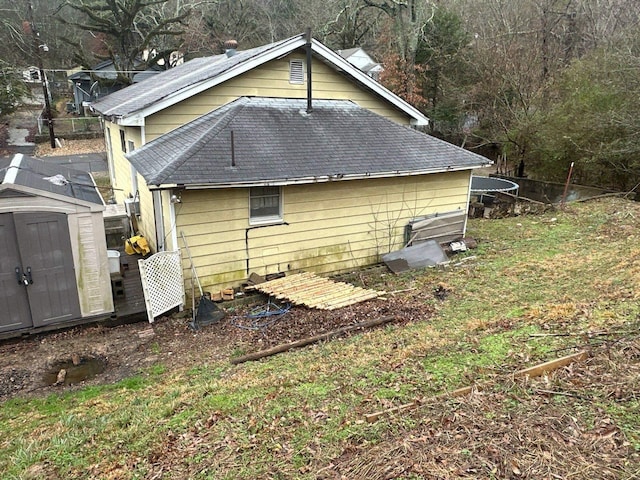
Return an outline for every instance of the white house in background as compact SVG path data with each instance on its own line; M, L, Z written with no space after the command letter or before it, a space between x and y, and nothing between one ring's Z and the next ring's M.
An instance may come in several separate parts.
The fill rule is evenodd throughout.
M384 69L380 64L376 62L361 48L357 47L357 48L338 50L337 53L350 63L377 81L379 80L379 75Z

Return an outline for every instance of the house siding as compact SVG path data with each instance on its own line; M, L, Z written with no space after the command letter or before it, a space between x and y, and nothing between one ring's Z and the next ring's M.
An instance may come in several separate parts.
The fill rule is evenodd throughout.
M280 272L312 271L318 273L336 273L379 262L382 255L403 246L405 225L413 218L435 213L466 209L470 173L467 171L388 179L373 179L283 187L284 223L266 226L249 226L249 189L184 191L182 203L176 213L177 230L186 235L203 288L214 291L223 287L238 286L253 272L263 275ZM186 263L184 273L188 283L191 274Z
M125 142L127 147L131 141L136 149L143 145L142 133L140 127L124 127L105 120L105 133L110 135L111 154L110 158L113 163L112 168L115 178L113 179L114 197L117 203L123 204L125 199L133 197L133 185L131 171L131 165L125 157L126 152L122 152L120 132L124 131ZM140 204L140 215L138 219L138 230L143 233L153 251L157 250L155 230L155 222L152 195L142 175L136 174Z
M143 140L140 127L124 127L108 121L105 122L105 132L110 134L112 170L114 174L114 196L117 203L123 203L125 199L132 195L132 186L130 165L121 148L120 130L125 132L125 142L132 141L137 148L165 133L174 129L242 96L260 96L286 98L305 98L307 93L306 84L290 84L289 79L289 64L291 59L305 60L304 54L294 53L286 57L267 63L244 74L194 96L150 116L145 119L145 131ZM313 94L315 98L332 99L349 99L363 107L401 124L410 125L410 118L381 99L354 84L318 60L313 61ZM152 195L144 179L138 174L138 186L140 201L141 214L138 220L139 231L144 234L153 251L157 251L154 213ZM166 249L173 247L171 238L167 238ZM165 223L165 231L169 232L173 226ZM168 202L163 202L163 209L168 209Z
M151 192L148 188L143 178L138 173L138 191L140 203L140 215L138 218L138 222L139 232L135 233L143 233L152 251L157 252L157 247L155 221L154 206L153 196Z
M283 58L267 63L228 81L198 94L179 103L147 117L145 123L145 133L147 142L242 96L255 96L285 98L307 98L307 84L289 84L289 63L291 59L299 59L304 61L304 56L295 53ZM313 97L320 99L348 99L367 109L396 122L405 125L410 125L410 118L380 98L361 88L321 62L314 59L312 77Z

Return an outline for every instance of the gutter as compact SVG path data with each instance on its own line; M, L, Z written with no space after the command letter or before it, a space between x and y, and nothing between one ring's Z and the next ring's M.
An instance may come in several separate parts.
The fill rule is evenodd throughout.
M295 178L286 178L245 182L205 183L197 183L186 185L181 185L178 187L190 190L197 189L248 188L262 186L276 186L299 185L353 180L372 179L404 177L472 170L488 164L479 164L479 165L460 167L448 167L444 169L428 169L416 171L400 171L344 175L340 174ZM156 185L148 184L149 190L159 190L174 189L179 186L175 184L160 184Z

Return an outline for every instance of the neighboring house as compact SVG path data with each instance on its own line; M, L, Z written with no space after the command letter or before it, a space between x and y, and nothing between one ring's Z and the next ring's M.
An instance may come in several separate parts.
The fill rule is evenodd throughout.
M105 60L92 67L91 71L81 70L76 72L68 76L68 81L72 83L73 101L69 109L73 108L73 112L83 115L85 114L85 109L91 103L103 97L128 86L129 84L117 81L117 73L112 60ZM164 70L164 67L159 66L155 66L146 70L133 74L132 83L138 83Z
M320 43L300 35L270 45L189 61L149 80L109 95L92 106L104 119L110 170L117 201L126 204L155 252L182 248L181 233L186 236L201 283L210 289L240 285L252 271L262 275L309 270L324 274L343 271L379 262L381 255L404 246L404 228L414 218L455 211L466 214L472 168L490 164L487 159L422 133L411 127L429 124L426 116ZM184 254L185 274L189 276L189 263ZM463 222L457 236L465 234Z
M379 81L380 73L384 70L382 66L376 62L361 48L357 47L357 48L338 50L337 53L349 62L377 81Z
M108 317L114 311L103 217L104 203L90 174L22 155L17 153L13 158L0 158L0 278L0 335L68 325Z

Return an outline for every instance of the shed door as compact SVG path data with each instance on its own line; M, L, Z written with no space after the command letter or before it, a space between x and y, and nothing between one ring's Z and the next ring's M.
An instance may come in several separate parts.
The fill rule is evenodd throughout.
M0 214L0 332L15 330L31 327L32 323L26 288L23 284L18 282L19 275L16 275L16 268L21 269L22 265L16 237L13 214Z
M55 213L36 213L34 214L14 214L15 228L18 240L20 255L22 259L22 267L27 275L29 271L33 283L26 287L33 324L36 327L81 317L69 232L66 215Z

